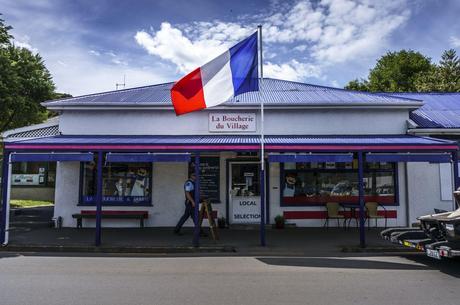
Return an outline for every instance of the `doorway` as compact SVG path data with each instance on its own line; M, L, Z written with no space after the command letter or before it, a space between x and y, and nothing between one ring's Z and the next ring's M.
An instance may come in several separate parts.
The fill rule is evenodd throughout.
M229 183L228 187L229 195L229 224L259 224L261 216L260 211L261 206L260 187L260 162L256 161L231 161L229 164Z

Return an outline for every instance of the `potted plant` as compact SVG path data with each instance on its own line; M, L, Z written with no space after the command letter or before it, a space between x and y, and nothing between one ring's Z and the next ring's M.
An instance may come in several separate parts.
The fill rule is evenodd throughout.
M283 229L285 224L285 220L284 216L280 215L278 215L274 218L275 222L275 227L278 229Z
M218 218L218 227L221 229L226 228L226 221L225 217L221 216L223 217Z

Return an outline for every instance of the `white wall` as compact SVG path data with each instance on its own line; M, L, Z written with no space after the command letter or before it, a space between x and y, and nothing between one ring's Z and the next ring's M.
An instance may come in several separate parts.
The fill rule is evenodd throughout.
M175 225L184 211L184 200L183 185L187 177L187 163L153 163L153 193L152 197L153 207L136 207L104 206L104 210L149 210L149 219L145 221L145 226L164 226L171 227ZM438 208L448 210L452 209L452 201L442 201L439 184L439 165L426 163L408 163L409 217L411 224L419 216L432 213L434 208ZM56 192L55 199L55 216L63 216L63 227L75 227L76 221L70 216L83 210L94 209L94 207L78 206L80 166L78 162L59 162L57 166ZM269 195L270 223L274 223L273 218L278 214L282 215L284 211L325 211L324 207L280 207L280 163L272 163L269 167ZM388 206L387 209L397 210L398 215L397 219L388 219L388 226L407 226L406 215L407 206L406 199L405 168L403 163L399 163L398 167L399 193L399 206ZM213 204L213 208L218 212L218 217L222 216L226 217L227 181L226 163L228 159L233 159L237 156L232 152L221 153L220 166L220 187L221 203ZM137 220L113 220L103 219L103 226L135 227L139 225ZM289 220L288 223L294 223L299 226L322 226L325 220ZM94 220L84 220L84 226L94 226ZM184 226L193 226L190 218ZM379 221L379 226L384 226L383 221ZM205 219L204 226L209 225ZM336 225L332 221L331 226Z
M365 134L404 134L406 130L406 121L408 117L408 111L404 109L390 110L379 109L369 110L360 109L356 110L342 109L328 110L312 109L298 110L266 110L265 117L265 133L272 135L335 135L346 134L350 135ZM171 111L134 110L118 111L114 110L98 111L85 111L65 110L60 117L60 131L65 135L188 135L199 135L208 134L208 111L197 112L178 117ZM257 122L260 122L258 111L249 110L244 113L257 113Z
M409 211L409 217L410 223L416 222L416 218L420 216L434 213L434 208L446 210L453 210L453 204L452 200L442 200L441 196L440 173L439 164L414 162L407 165L408 169Z
M152 192L152 200L153 206L140 206L136 207L120 206L103 206L103 210L144 210L149 212L149 217L145 222L145 226L163 226L170 227L175 226L185 210L183 185L187 178L188 170L188 164L168 162L168 163L153 163ZM63 220L63 227L76 227L76 220L72 218L72 214L78 213L82 210L95 210L95 206L78 206L79 194L80 166L79 162L58 162L57 166L57 170L54 217L62 216ZM217 210L219 217L225 215L226 183L225 157L231 157L235 154L229 153L223 153L224 158L221 158L221 203L213 205L214 210ZM103 219L102 224L103 227L139 227L139 220L121 220ZM84 227L95 227L95 221L86 219L82 221ZM190 218L183 226L193 226L193 222ZM208 226L207 220L204 220L203 225Z
M80 211L77 207L79 196L79 186L80 164L79 162L57 162L56 173L56 183L55 197L54 216L56 217L61 216L63 220L62 226L69 227L76 226L76 220L72 219L71 215Z

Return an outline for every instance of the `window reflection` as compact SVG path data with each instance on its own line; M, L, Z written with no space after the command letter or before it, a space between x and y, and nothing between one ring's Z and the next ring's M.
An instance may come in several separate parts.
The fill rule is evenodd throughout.
M282 205L305 205L323 203L330 201L334 201L344 203L358 203L359 192L357 163L336 163L332 162L316 163L313 162L309 163L284 163L284 175L282 178ZM395 167L394 163L366 163L363 177L365 201L376 201L382 203L395 203Z

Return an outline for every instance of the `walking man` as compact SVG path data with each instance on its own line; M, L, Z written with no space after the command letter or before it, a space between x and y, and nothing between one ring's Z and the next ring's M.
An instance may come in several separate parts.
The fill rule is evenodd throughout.
M191 173L188 180L184 183L185 201L185 209L184 213L177 224L173 232L178 235L183 235L180 231L183 225L190 216L196 225L195 213L195 209L196 205L195 200L195 183L196 177L194 173Z

